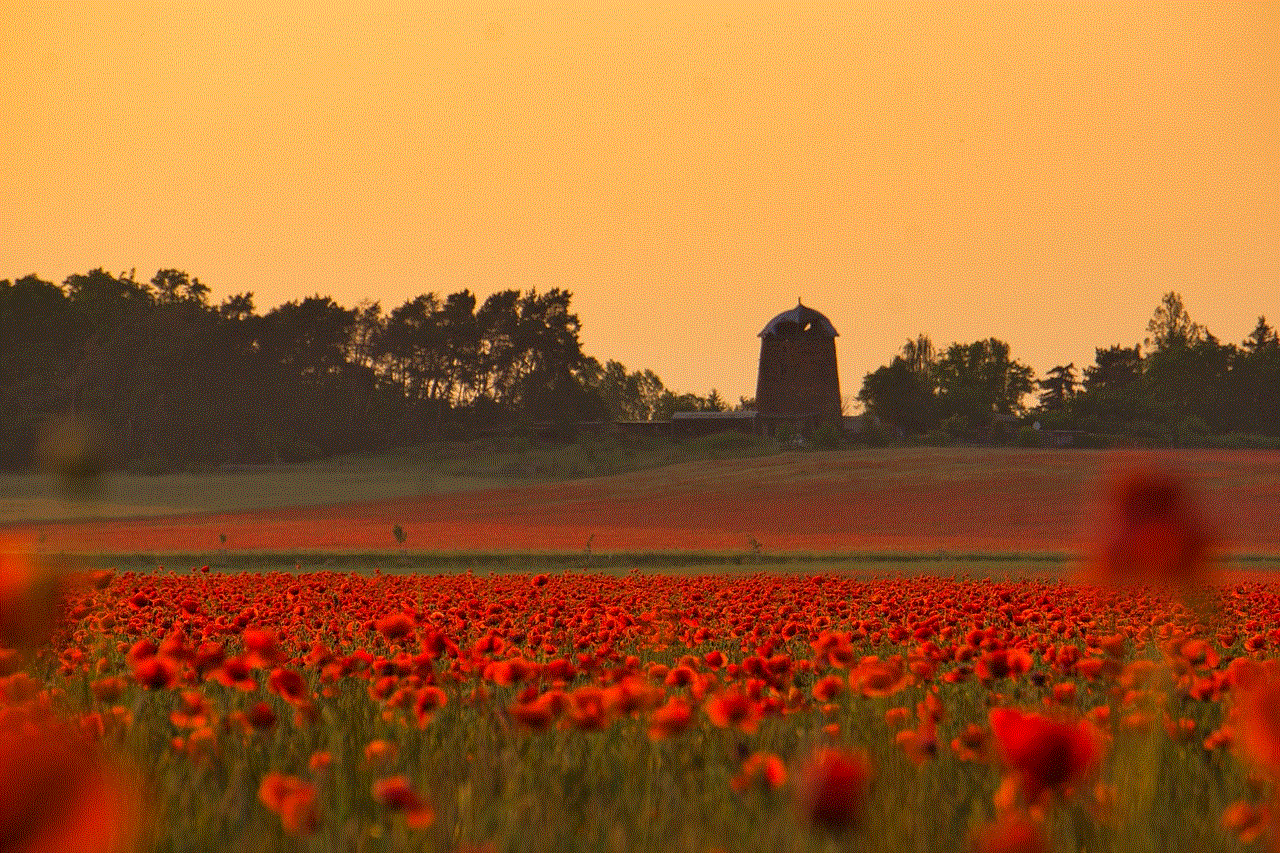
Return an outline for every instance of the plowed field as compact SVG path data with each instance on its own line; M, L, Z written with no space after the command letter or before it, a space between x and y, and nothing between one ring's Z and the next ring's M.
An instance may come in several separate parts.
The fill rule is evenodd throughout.
M580 552L589 546L595 551L749 551L757 545L766 552L1058 552L1074 550L1089 535L1096 492L1110 472L1139 466L1160 468L1184 476L1229 552L1280 554L1280 453L1221 451L1130 452L916 449L787 454L761 458L685 464L609 477L310 507L301 493L296 507L242 512L67 522L0 528L2 534L37 538L45 551L100 553L206 553L214 551L396 551L393 526L404 528L406 550L429 552Z

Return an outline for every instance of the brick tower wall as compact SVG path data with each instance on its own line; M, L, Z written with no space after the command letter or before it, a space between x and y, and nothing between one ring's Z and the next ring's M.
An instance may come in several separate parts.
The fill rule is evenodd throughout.
M762 337L756 397L756 407L761 416L792 416L815 415L820 419L838 420L841 416L841 404L834 338L804 333L790 335L779 333Z

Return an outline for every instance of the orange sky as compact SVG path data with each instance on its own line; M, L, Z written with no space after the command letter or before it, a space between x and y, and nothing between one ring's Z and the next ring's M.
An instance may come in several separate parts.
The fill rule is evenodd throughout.
M844 393L919 331L941 344L997 335L1039 373L1060 362L1090 363L1094 346L1138 342L1163 291L1180 290L1193 317L1225 340L1242 340L1260 313L1280 323L1280 4L1248 5L864 5L645 4L616 11L548 11L543 4L363 12L364 4L233 2L0 3L0 279L35 273L52 281L99 266L148 278L158 267L184 268L212 287L214 299L253 290L260 309L320 291L349 306L368 295L389 308L423 291L570 288L589 354L655 370L675 389L753 395L760 327L799 296L834 320Z

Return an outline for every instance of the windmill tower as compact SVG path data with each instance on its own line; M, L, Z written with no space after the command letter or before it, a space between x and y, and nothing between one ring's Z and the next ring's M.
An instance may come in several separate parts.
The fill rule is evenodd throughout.
M798 300L797 306L774 317L759 334L761 345L755 406L762 420L784 420L813 425L823 422L840 422L841 402L834 340L838 333L828 318L816 310L802 305Z

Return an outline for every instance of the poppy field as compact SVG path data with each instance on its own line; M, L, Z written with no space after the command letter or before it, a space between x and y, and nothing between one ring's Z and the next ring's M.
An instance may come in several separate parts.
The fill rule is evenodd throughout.
M211 571L209 566L136 572L60 565L21 546L0 551L0 850L258 850L625 851L854 850L1103 851L1280 849L1280 584L1264 572L1247 575L1215 558L1222 545L1182 479L1137 469L1110 479L1095 538L1072 576L976 577L957 571L912 577L809 570L786 573L522 572L423 574Z
M1280 584L1258 579L1224 579L1183 595L1053 581L825 576L477 575L130 573L94 572L68 591L26 557L6 556L0 698L0 832L6 849L283 850L1237 850L1274 842L1277 775L1280 771L1280 669L1270 660L1279 641Z

